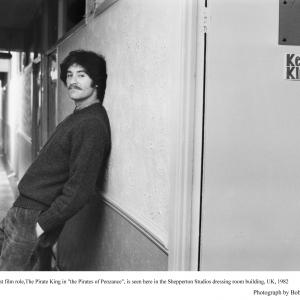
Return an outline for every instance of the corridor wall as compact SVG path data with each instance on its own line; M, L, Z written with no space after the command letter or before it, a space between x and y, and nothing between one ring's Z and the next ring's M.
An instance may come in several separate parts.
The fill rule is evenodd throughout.
M107 62L108 80L104 104L110 118L112 131L112 150L109 168L108 183L102 201L95 199L94 203L68 222L59 242L59 263L61 268L112 270L168 270L168 260L169 206L172 201L171 196L172 158L175 135L172 130L175 125L175 109L173 104L174 98L179 97L180 55L180 33L182 26L182 12L183 1L179 0L152 1L128 0L120 0L83 26L58 46L58 55L60 63L70 50L79 49L92 50L105 56ZM61 83L58 92L58 117L59 121L72 111L74 106L67 98L65 87ZM75 245L80 245L77 253L72 250Z
M6 97L2 103L2 111L1 116L3 129L2 133L3 143L3 149L5 157L10 169L16 176L17 180L21 178L32 161L31 150L32 141L31 140L31 134L32 118L31 114L32 106L32 66L28 65L26 68L21 70L20 65L20 53L13 52L12 59L11 58Z

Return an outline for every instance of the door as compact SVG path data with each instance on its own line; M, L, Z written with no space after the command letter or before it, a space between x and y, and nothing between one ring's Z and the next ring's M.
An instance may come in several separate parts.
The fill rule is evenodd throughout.
M300 166L300 137L299 132L300 88L299 81L288 81L284 79L284 58L286 53L299 53L299 48L295 47L278 45L278 15L279 1L263 0L208 0L211 19L208 29L206 89L204 183L202 209L200 270L300 270L300 228L299 224Z

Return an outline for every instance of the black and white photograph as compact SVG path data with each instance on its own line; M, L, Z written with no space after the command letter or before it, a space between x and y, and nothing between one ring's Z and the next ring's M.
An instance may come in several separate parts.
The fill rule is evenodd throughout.
M0 271L14 271L0 273L0 285L82 285L138 286L146 291L157 286L178 290L179 294L193 289L207 300L224 296L226 300L235 287L240 299L295 296L300 295L300 199L300 26L300 0L0 0ZM207 289L212 291L210 295L200 294Z

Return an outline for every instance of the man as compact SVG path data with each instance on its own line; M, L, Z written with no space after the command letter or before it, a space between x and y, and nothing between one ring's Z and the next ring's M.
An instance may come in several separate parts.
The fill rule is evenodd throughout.
M0 270L32 270L38 258L39 253L38 249L51 246L57 239L66 221L76 214L101 187L104 180L106 167L111 147L110 125L106 112L102 104L106 87L106 64L104 58L91 51L78 50L70 52L61 65L61 78L68 90L69 97L73 100L76 106L74 112L58 125L56 129L25 174L18 185L20 195L2 221L0 229Z

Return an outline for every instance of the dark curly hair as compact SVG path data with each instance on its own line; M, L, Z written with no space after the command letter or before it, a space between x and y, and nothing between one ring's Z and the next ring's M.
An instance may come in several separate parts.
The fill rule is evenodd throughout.
M60 65L60 78L64 83L66 85L67 72L69 67L74 64L77 64L83 67L86 71L86 72L92 80L94 86L97 86L97 97L102 104L104 98L106 86L107 73L106 70L106 62L103 56L96 54L95 52L82 50L73 50L69 54L63 61Z

